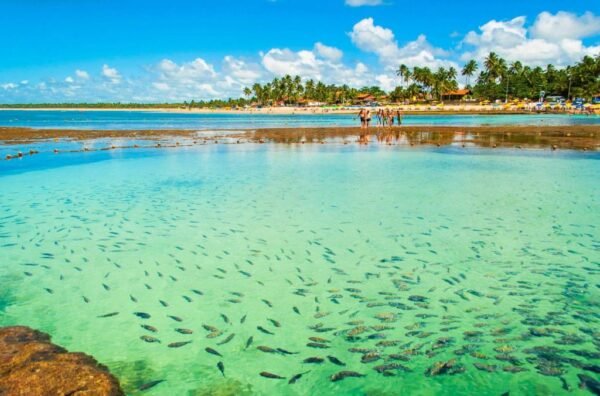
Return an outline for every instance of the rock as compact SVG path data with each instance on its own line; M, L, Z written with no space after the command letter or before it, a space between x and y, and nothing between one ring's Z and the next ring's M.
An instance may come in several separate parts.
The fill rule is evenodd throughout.
M116 378L110 373L106 367L100 364L93 358L82 353L72 353L59 346L52 344L49 335L26 327L16 326L0 328L0 395L47 395L52 394L59 395L96 395L119 396L124 395Z

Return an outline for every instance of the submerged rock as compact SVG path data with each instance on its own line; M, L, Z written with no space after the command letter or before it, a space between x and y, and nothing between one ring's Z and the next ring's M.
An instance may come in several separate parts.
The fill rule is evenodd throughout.
M0 394L13 395L46 395L50 394L75 395L94 395L99 394L111 396L119 396L124 395L117 379L110 373L106 367L100 364L93 357L80 353L72 353L59 346L52 344L49 335L26 327L17 326L0 328Z

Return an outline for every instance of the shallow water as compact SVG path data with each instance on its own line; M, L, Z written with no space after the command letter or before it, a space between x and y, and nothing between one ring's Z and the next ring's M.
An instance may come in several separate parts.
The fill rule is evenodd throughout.
M4 110L0 112L0 126L43 128L88 129L239 129L275 127L356 126L360 124L354 115L326 114L267 115L263 114L250 115L244 114L202 114L168 113L141 111L48 111L34 110L30 111ZM421 115L406 115L403 119L403 125L442 125L465 126L494 125L579 125L589 124L600 125L600 116L572 115L464 115L446 115L425 114Z
M0 164L0 325L24 324L49 332L55 342L72 350L90 353L117 375L128 393L150 380L166 380L143 394L288 394L451 395L482 394L588 394L579 388L578 373L598 379L599 326L600 202L600 154L468 150L374 146L312 145L266 145L218 145L181 149L65 154L47 163L42 156L29 158L23 167L5 172L8 161ZM427 377L424 372L436 362L457 359L450 373ZM328 377L341 370L353 370L366 376L331 382ZM373 349L375 362L361 363L364 354L349 352L349 348ZM402 366L380 375L373 367L395 362ZM308 346L309 337L322 337L327 350ZM256 346L279 348L299 354L261 352ZM258 376L263 370L288 378L282 381ZM324 357L323 364L302 363L307 357ZM343 368L326 360L332 355L347 365ZM515 374L503 371L509 365L526 370ZM297 373L306 373L293 385L287 381ZM142 336L154 337L161 342L143 342ZM219 361L224 363L225 377L216 368ZM205 352L206 347L214 348L222 357ZM192 341L175 349L169 343ZM190 329L193 334L180 334L177 329ZM208 331L202 325L216 327L220 332Z

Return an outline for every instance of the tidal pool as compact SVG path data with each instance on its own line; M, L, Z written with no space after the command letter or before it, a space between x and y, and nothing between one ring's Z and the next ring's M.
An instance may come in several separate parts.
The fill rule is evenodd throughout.
M502 395L590 394L579 383L597 381L600 362L600 153L439 148L423 147L265 144L261 145L220 145L173 149L64 154L51 160L44 156L30 157L23 166L8 168L9 160L0 164L0 325L27 325L51 333L55 342L71 350L90 353L116 373L128 394L169 395L341 395ZM343 370L354 374L336 382L330 379ZM141 392L138 387L156 380L165 380Z

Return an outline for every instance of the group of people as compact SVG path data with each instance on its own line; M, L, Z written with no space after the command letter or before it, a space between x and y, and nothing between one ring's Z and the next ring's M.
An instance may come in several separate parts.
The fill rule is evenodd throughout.
M393 109L386 108L384 109L377 109L375 115L378 127L386 127L384 126L392 127L394 124L394 120L397 119L397 125L402 125L402 113L400 109L393 110ZM362 107L358 114L361 124L361 128L365 129L369 127L372 120L371 114L371 110Z

